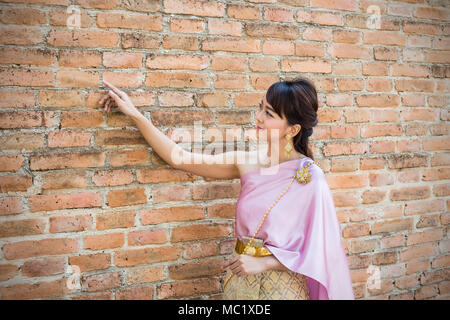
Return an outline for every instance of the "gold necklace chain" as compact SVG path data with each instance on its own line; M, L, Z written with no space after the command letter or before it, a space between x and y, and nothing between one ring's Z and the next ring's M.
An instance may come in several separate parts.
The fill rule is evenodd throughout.
M288 189L296 177L295 174L291 179L291 180L287 186L272 204L267 210L259 225L257 229L252 237L245 246L244 251L244 253L251 254L256 250L250 245L252 244L262 225L268 214L275 204L278 202ZM302 168L303 169L308 168L315 161L311 161L311 162Z

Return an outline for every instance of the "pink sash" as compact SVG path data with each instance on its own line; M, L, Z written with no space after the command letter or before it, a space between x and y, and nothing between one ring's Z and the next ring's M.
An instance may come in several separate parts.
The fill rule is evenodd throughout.
M264 246L284 265L291 270L306 275L311 300L353 300L354 296L348 263L340 235L340 229L331 192L323 172L317 165L313 164L308 167L312 180L304 185L294 180L287 191L269 213L256 237L264 240ZM266 211L287 185L297 171L313 159L306 157L287 161L276 165L246 173L241 176L241 191L236 207L235 233L241 241L243 236L252 237Z

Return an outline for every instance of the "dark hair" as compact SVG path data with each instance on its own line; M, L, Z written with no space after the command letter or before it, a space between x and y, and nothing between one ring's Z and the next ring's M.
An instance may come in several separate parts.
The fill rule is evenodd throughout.
M266 100L274 109L277 114L283 118L283 116L287 119L288 125L301 124L301 131L294 137L293 142L294 149L298 152L314 160L312 152L308 146L308 138L313 132L313 127L317 125L318 121L317 115L318 105L317 91L311 80L302 77L298 77L292 80L280 81L272 84L268 89L266 95Z

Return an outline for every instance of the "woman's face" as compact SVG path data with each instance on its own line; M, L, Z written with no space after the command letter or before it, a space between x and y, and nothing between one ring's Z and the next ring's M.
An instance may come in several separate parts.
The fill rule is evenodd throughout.
M270 143L269 138L272 142L276 141L280 141L285 135L288 131L287 119L281 118L273 109L264 96L259 105L259 109L255 115L255 117L257 128L257 139L262 142L267 141Z

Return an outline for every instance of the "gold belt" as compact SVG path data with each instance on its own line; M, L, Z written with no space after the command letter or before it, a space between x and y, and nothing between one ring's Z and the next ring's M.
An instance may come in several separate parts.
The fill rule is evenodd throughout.
M272 254L269 250L264 247L262 247L248 246L238 239L237 240L235 250L238 254L244 254L242 253L249 255L259 257L267 256Z

